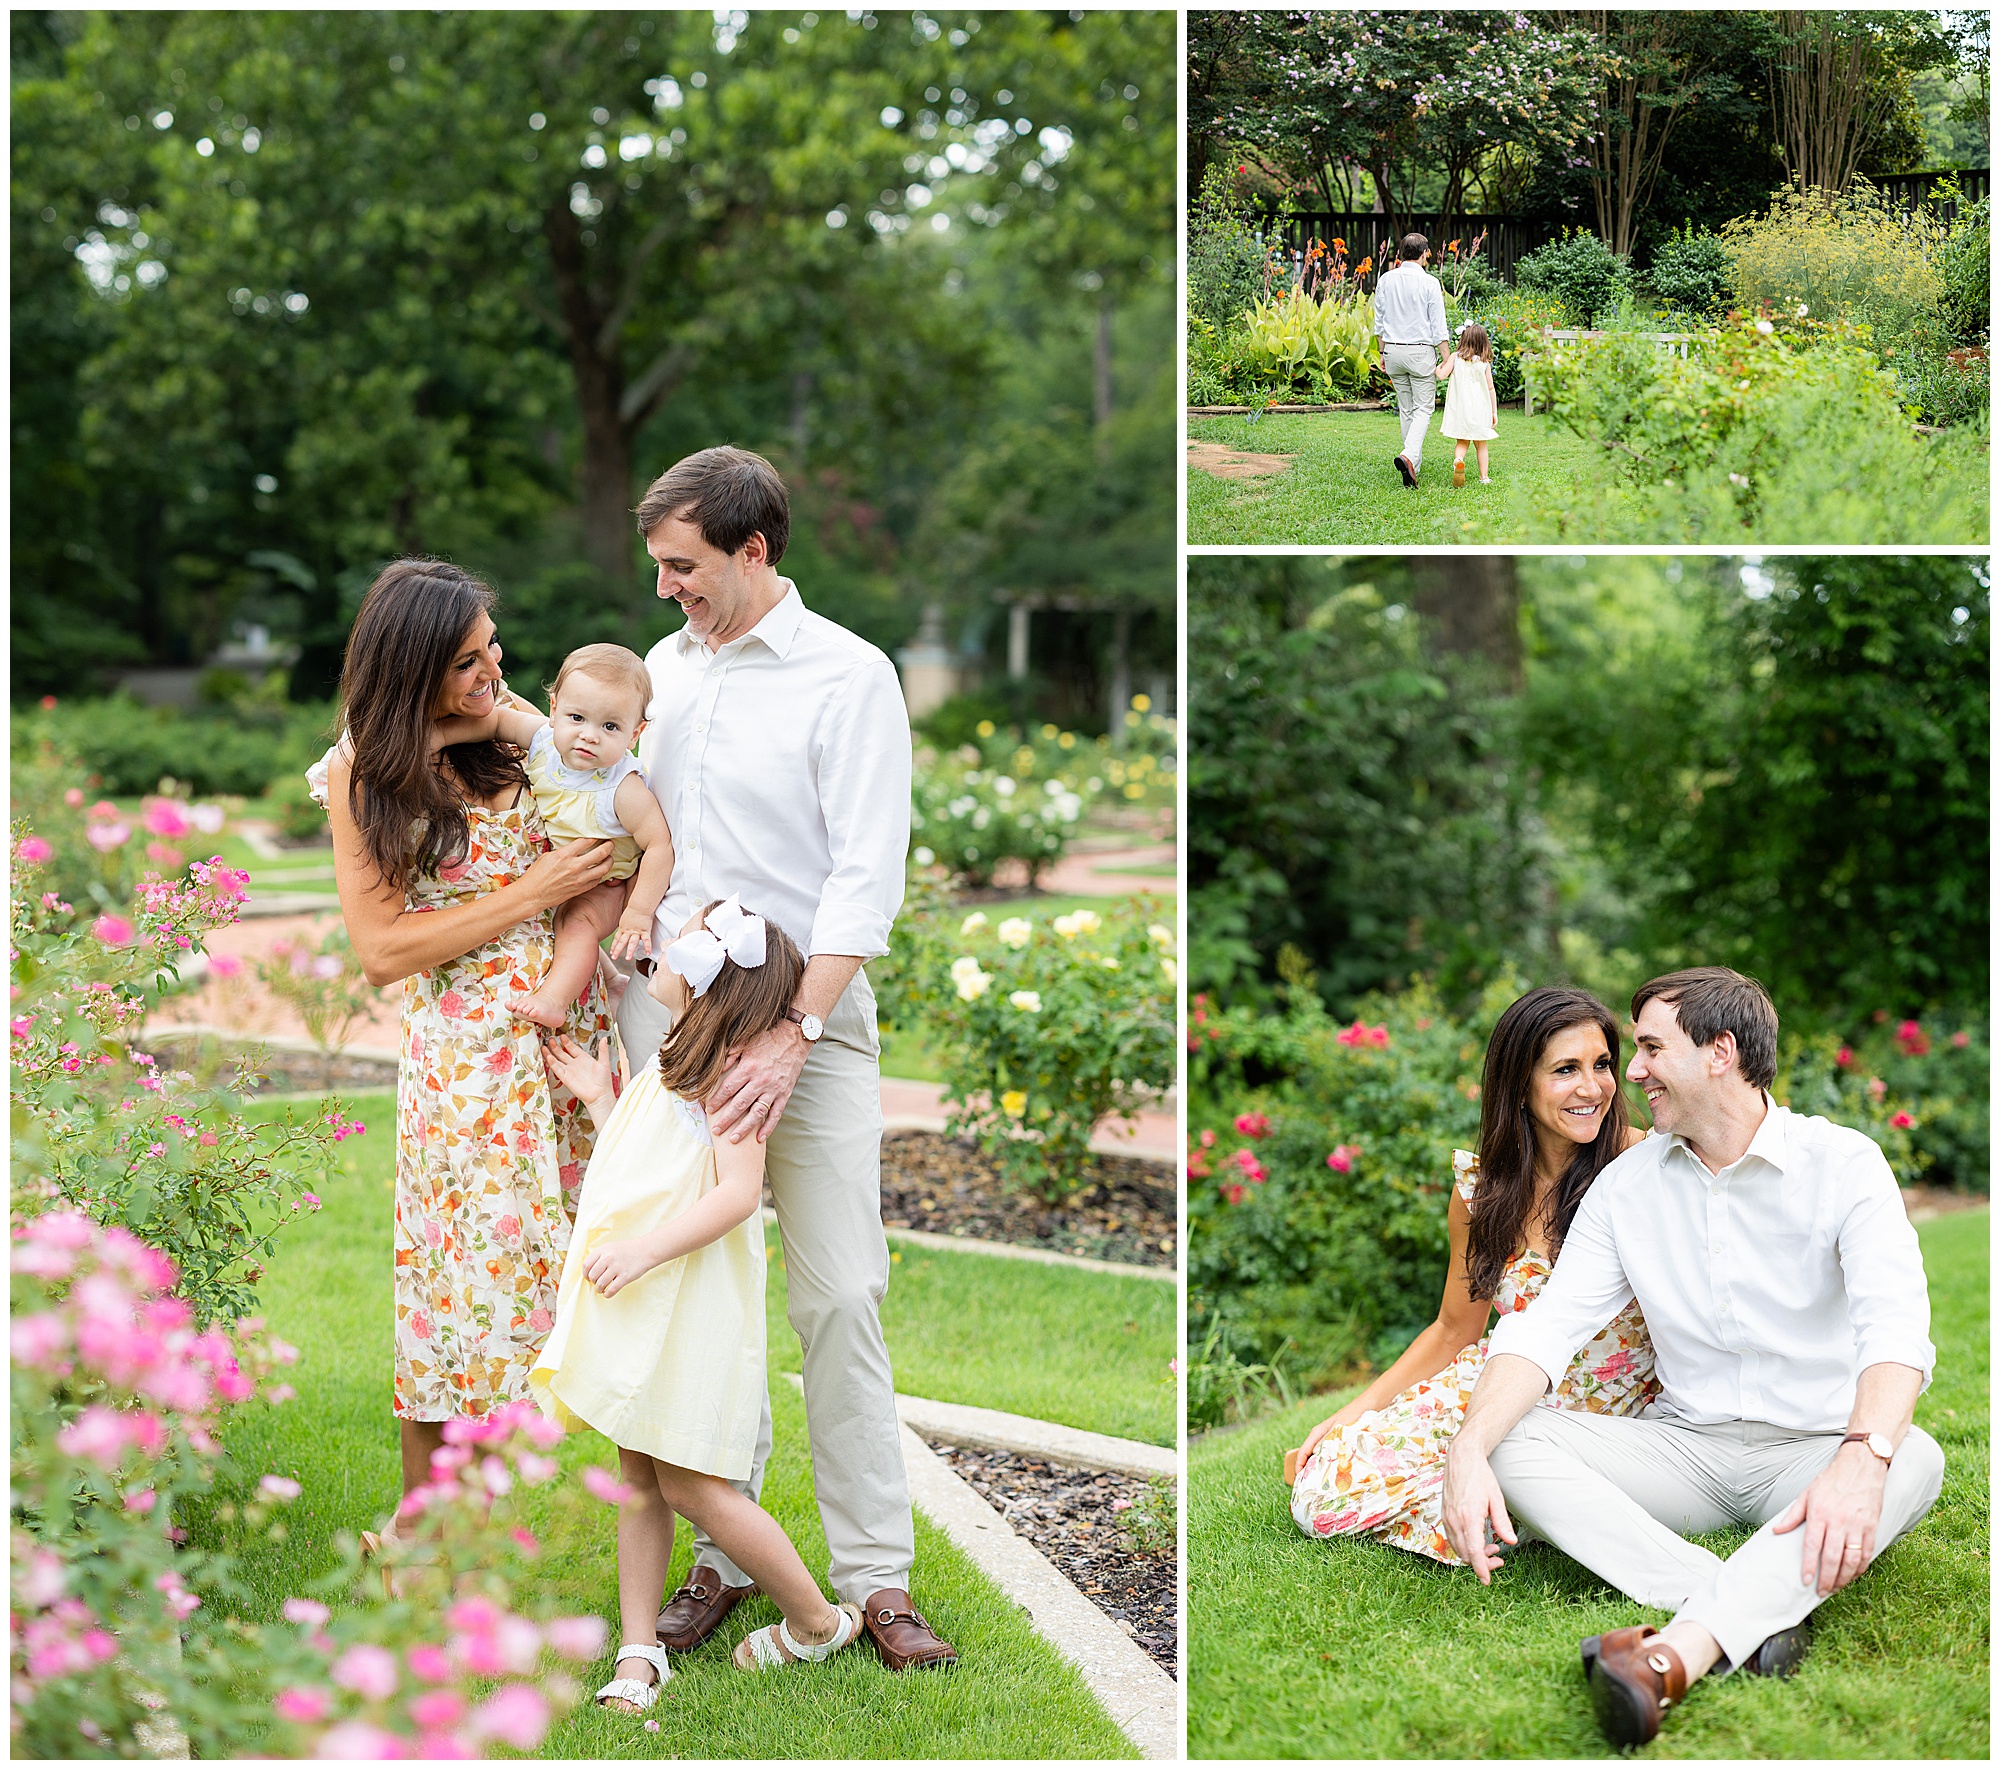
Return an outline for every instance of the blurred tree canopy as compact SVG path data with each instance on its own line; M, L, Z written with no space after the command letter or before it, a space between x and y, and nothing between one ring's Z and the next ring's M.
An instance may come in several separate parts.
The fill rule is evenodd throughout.
M1455 641L1436 617L1453 571L1489 561L1273 558L1191 561L1189 597L1190 962L1192 987L1252 1001L1309 967L1332 1005L1423 973L1461 1003L1508 964L1535 981L1575 980L1615 1001L1646 976L1683 963L1728 962L1765 980L1789 1020L1836 1024L1942 1006L1984 1015L1989 982L1989 571L1984 559L1847 556L1829 560L1521 559L1516 586L1486 570L1463 573ZM1509 646L1485 619L1513 602L1521 682L1509 682Z
M685 452L729 440L772 454L795 485L795 575L814 604L893 646L929 601L976 610L997 590L1049 589L1159 610L1171 607L1174 19L1167 13L218 13L13 15L14 692L74 691L108 663L197 661L246 618L302 643L294 693L326 693L359 592L392 553L442 552L495 578L514 659L542 671L588 638L642 644L664 629L629 513L644 482ZM1000 507L1032 513L1037 545L1018 545Z

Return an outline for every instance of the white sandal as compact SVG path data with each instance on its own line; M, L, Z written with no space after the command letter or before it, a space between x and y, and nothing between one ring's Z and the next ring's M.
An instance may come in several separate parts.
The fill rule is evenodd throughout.
M761 1671L784 1667L798 1662L821 1663L852 1643L860 1634L861 1622L858 1610L853 1605L843 1604L836 1607L837 1625L834 1635L825 1642L812 1644L798 1642L784 1621L753 1631L742 1644L750 1649L752 1663L747 1666L736 1660L739 1669Z
M669 1665L665 1650L655 1642L646 1644L623 1643L618 1649L614 1664L629 1659L641 1659L653 1665L658 1675L655 1683L645 1684L635 1678L614 1678L596 1692L594 1700L600 1705L613 1701L630 1703L636 1711L642 1712L655 1706L664 1683L675 1675Z

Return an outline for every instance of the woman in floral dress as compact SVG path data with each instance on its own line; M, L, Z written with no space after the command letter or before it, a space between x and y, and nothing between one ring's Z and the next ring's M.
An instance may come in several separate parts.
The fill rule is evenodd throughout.
M1581 991L1547 987L1527 993L1504 1012L1488 1045L1482 1080L1481 1151L1453 1153L1455 1184L1448 1202L1451 1255L1439 1316L1369 1388L1317 1427L1287 1460L1294 1520L1312 1537L1367 1536L1454 1565L1461 1564L1440 1526L1445 1457L1484 1364L1490 1313L1526 1310L1546 1283L1578 1204L1601 1170L1643 1135L1630 1125L1620 1087L1621 1038L1610 1011ZM1620 1313L1585 1347L1541 1405L1623 1415L1638 1412L1655 1395L1651 1341L1635 1303Z
M527 1377L551 1325L572 1213L593 1133L578 1100L546 1075L539 1028L510 1011L538 987L552 954L553 908L607 877L612 845L579 841L551 853L515 753L493 741L432 752L430 723L447 715L483 716L502 692L490 590L453 566L411 559L386 567L365 599L349 641L341 687L347 734L313 777L332 824L336 879L348 934L372 984L404 983L395 1185L395 1415L399 1422L404 1493L425 1481L446 1421L528 1396ZM574 1007L565 1031L586 1044L611 1026L595 983Z

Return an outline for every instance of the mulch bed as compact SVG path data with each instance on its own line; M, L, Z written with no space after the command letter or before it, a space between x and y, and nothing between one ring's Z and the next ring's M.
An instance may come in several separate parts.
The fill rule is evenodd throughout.
M882 1150L882 1207L885 1226L1001 1242L1150 1267L1171 1267L1175 1262L1176 1197L1171 1166L1124 1156L1098 1156L1091 1184L1060 1207L1050 1207L1028 1194L1007 1190L999 1170L972 1143L929 1132L913 1131L888 1134Z
M1003 1517L1148 1653L1171 1677L1178 1677L1178 1639L1176 1617L1176 1559L1173 1551L1141 1554L1129 1545L1115 1501L1141 1502L1150 1488L1146 1480L1122 1474L1070 1468L1019 1455L933 1443L932 1448Z

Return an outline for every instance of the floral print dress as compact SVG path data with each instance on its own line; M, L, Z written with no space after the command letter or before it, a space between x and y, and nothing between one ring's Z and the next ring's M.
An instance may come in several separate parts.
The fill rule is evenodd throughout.
M394 1414L410 1421L441 1421L529 1398L528 1375L551 1328L571 1221L594 1134L586 1109L544 1069L541 1030L509 1009L537 989L552 957L553 917L548 912L517 924L483 947L405 980L395 1185ZM517 881L550 846L530 792L506 812L468 805L469 848L462 860L408 881L406 900L410 911L444 910ZM582 1043L609 1031L611 1022L595 978L564 1029Z
M1330 1430L1300 1470L1292 1491L1291 1513L1300 1528L1312 1537L1367 1536L1451 1565L1463 1565L1441 1528L1441 1502L1445 1460L1487 1356L1488 1337L1462 1349L1448 1369L1416 1383L1351 1425ZM1621 1415L1637 1413L1657 1395L1652 1345L1637 1302L1630 1304L1578 1353L1564 1379L1538 1402L1548 1407ZM1540 1253L1526 1249L1507 1264L1492 1303L1501 1314L1526 1310L1545 1285L1553 1268ZM1470 1203L1478 1182L1477 1156L1456 1150L1453 1161L1459 1195Z

